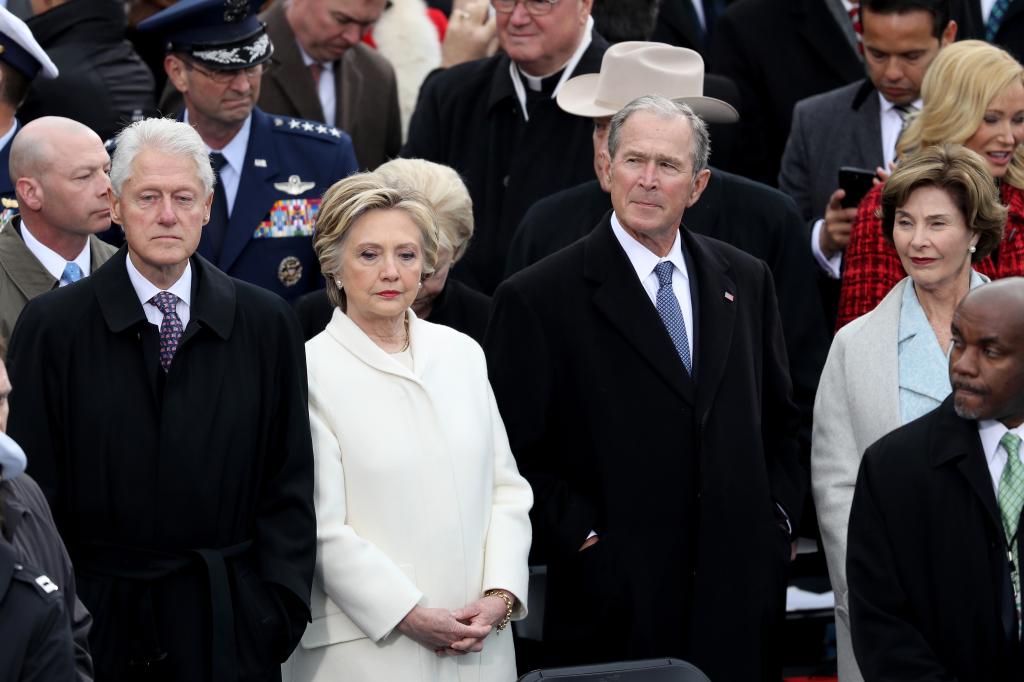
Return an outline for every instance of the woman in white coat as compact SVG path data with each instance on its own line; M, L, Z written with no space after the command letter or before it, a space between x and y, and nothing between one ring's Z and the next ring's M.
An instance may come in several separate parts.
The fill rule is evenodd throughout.
M950 323L958 302L970 289L988 280L970 267L993 250L1001 239L1008 211L999 203L998 192L982 157L959 144L927 148L905 160L886 182L882 196L882 230L887 240L893 243L908 277L899 282L874 310L854 320L837 333L827 358L815 400L811 458L812 488L832 586L835 593L839 675L841 682L862 680L852 649L846 577L846 547L848 520L859 466L864 450L881 436L937 407L951 393L946 356L951 337Z
M487 377L484 355L474 340L449 328L420 320L409 310L423 279L432 272L437 256L437 228L430 205L414 191L389 187L373 173L340 180L324 195L313 242L336 310L326 330L306 343L309 407L316 466L315 497L318 531L316 574L312 598L312 621L284 670L285 680L509 681L517 676L509 620L525 616L532 492L515 465Z

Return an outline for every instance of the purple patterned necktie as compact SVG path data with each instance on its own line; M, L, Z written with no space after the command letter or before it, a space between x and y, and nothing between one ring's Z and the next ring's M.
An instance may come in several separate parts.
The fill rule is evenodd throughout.
M162 312L163 318L160 327L160 347L159 352L161 367L167 372L183 335L183 329L181 320L176 311L176 305L179 298L174 294L163 290L148 301Z

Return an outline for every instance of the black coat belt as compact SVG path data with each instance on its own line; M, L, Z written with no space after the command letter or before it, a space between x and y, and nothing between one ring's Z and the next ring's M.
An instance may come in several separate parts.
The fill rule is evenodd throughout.
M154 582L202 562L208 578L211 610L211 681L233 681L239 679L235 641L233 601L226 568L226 560L246 553L252 546L252 539L222 548L170 551L109 544L84 544L76 546L73 556L76 571L86 574L146 584L121 593L126 610L134 609L138 615L139 635L143 642L129 663L138 675L160 678L162 669L166 666L167 653L160 647L150 588Z

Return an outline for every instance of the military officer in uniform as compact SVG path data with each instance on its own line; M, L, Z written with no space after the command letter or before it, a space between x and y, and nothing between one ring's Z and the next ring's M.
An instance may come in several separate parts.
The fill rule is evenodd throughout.
M30 83L37 75L50 79L57 78L58 69L35 39L26 24L5 8L0 7L0 221L8 218L17 208L14 185L10 177L8 166L11 142L20 126L16 118L16 111L25 98Z
M34 680L73 682L77 680L70 623L65 611L64 595L51 578L23 562L14 546L8 540L5 519L0 516L0 643L0 679L9 681ZM0 435L0 481L5 485L22 475L26 465L25 454L13 440ZM6 412L0 409L2 419L6 422Z
M210 150L217 180L211 218L204 229L198 252L231 276L265 287L290 300L324 285L312 247L312 229L323 191L358 168L350 137L340 129L317 122L267 114L256 107L262 75L269 69L273 46L257 13L261 0L184 0L140 23L139 30L159 35L167 53L164 64L169 81L182 95L185 104L182 119L195 127Z

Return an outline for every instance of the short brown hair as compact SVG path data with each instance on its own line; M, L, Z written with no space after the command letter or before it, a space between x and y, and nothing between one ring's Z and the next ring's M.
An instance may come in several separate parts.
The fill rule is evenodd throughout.
M437 258L439 236L436 218L429 202L416 191L401 187L389 187L374 173L358 173L336 182L325 193L317 215L313 239L313 245L326 281L326 291L332 304L346 311L345 292L335 285L335 274L340 267L341 251L351 227L364 215L375 209L398 210L405 212L419 229L423 252L423 278L433 273Z
M985 162L978 154L960 145L947 143L926 148L904 160L886 182L882 194L881 209L883 234L888 241L893 242L895 215L898 208L904 206L915 189L931 186L944 190L958 207L965 219L967 229L979 236L971 262L976 262L991 253L1001 241L1007 217L1007 209L1000 203L998 191Z

